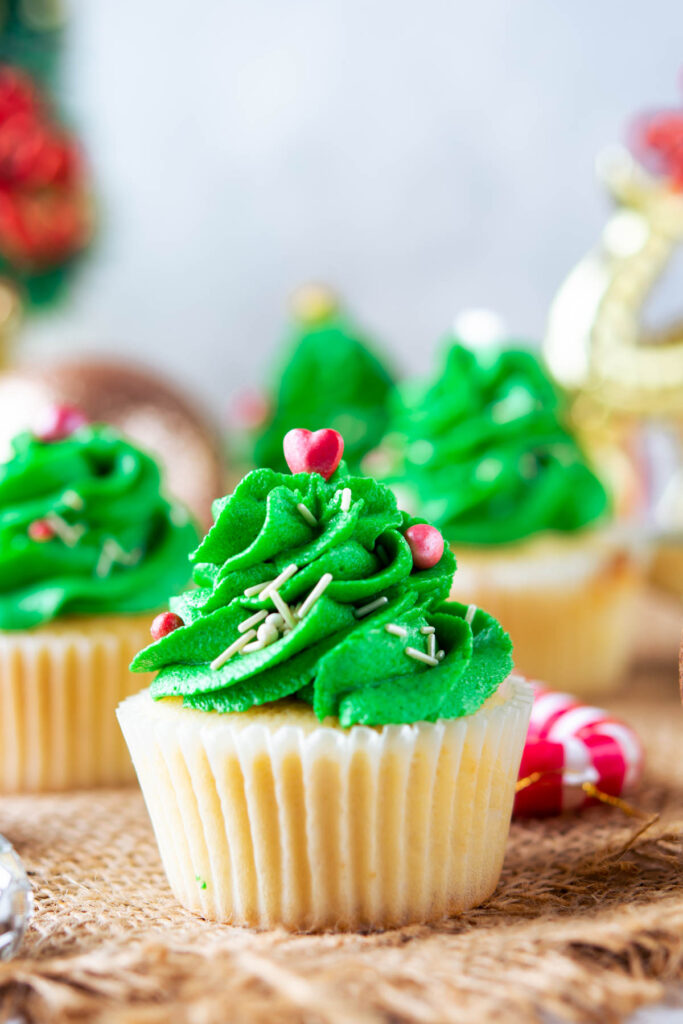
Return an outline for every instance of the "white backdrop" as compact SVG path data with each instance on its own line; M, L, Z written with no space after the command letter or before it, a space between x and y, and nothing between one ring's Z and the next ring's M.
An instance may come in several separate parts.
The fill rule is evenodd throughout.
M248 0L74 0L65 99L85 138L97 176L102 222L98 247L65 309L31 330L27 350L33 353L68 346L136 354L184 378L219 408L239 384L256 384L271 359L288 290L304 277L321 277L339 285L361 316L409 368L419 367L459 307L492 305L517 332L540 334L551 297L570 266L596 240L608 205L594 181L594 158L601 145L619 138L632 111L676 101L683 23L681 1L559 0Z

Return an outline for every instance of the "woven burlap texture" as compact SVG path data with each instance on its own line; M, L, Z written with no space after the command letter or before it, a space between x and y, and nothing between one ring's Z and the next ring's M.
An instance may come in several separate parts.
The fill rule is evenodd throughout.
M0 1020L19 1012L30 1022L96 1021L105 1024L228 1024L278 1024L285 1021L327 1024L529 1021L549 1012L568 1019L615 1021L639 1005L662 998L666 985L683 977L683 718L673 672L656 676L651 672L633 682L628 693L611 705L637 728L646 743L649 761L646 783L634 801L645 813L660 812L660 820L627 846L643 823L610 808L595 808L579 816L513 824L503 876L496 892L484 907L435 927L413 927L373 935L289 935L281 931L258 933L209 924L180 909L167 889L142 800L136 790L1 799L0 830L14 842L30 873L36 893L36 915L19 959L0 966Z

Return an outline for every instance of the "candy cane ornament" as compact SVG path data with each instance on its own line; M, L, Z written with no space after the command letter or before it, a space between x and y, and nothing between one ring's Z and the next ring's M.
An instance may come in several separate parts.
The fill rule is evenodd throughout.
M581 704L570 695L549 690L533 681L534 699L528 735L519 771L519 781L527 784L518 790L513 811L518 816L547 816L570 810L578 810L595 802L586 783L611 797L618 797L636 787L642 774L643 752L639 738L631 728L602 709Z

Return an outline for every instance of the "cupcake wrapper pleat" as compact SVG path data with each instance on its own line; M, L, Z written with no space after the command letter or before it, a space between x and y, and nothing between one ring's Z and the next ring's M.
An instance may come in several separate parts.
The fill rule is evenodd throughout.
M508 680L504 700L496 698L469 718L379 729L261 724L257 715L225 716L189 711L174 701L153 702L146 691L125 702L118 712L147 803L170 885L180 902L210 919L263 928L279 924L298 930L370 928L433 920L468 909L488 897L499 881L517 776L531 705L531 690L522 680Z
M131 782L135 775L126 748L116 724L115 710L120 701L138 689L141 681L127 668L134 654L148 641L150 615L139 616L99 617L66 620L28 631L0 633L0 792L31 792L113 785Z

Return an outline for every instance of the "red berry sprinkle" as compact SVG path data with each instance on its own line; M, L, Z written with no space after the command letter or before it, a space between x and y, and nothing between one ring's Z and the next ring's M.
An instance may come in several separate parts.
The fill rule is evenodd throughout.
M42 442L51 442L63 440L88 423L87 417L77 408L66 405L54 405L46 409L36 425L34 432L35 436Z
M167 611L156 616L151 625L150 632L153 640L157 641L179 628L184 626L184 622L182 618L174 613Z
M42 543L53 539L55 535L55 531L49 522L43 519L32 521L28 528L28 534L31 540Z
M284 455L290 470L294 473L305 472L309 473L317 472L327 480L337 468L343 455L344 443L342 436L335 430L328 428L313 432L299 427L289 431L285 436L283 442Z
M422 570L434 567L440 560L444 551L444 539L440 532L433 526L426 524L417 524L412 526L405 532L404 536L411 550L415 569Z

